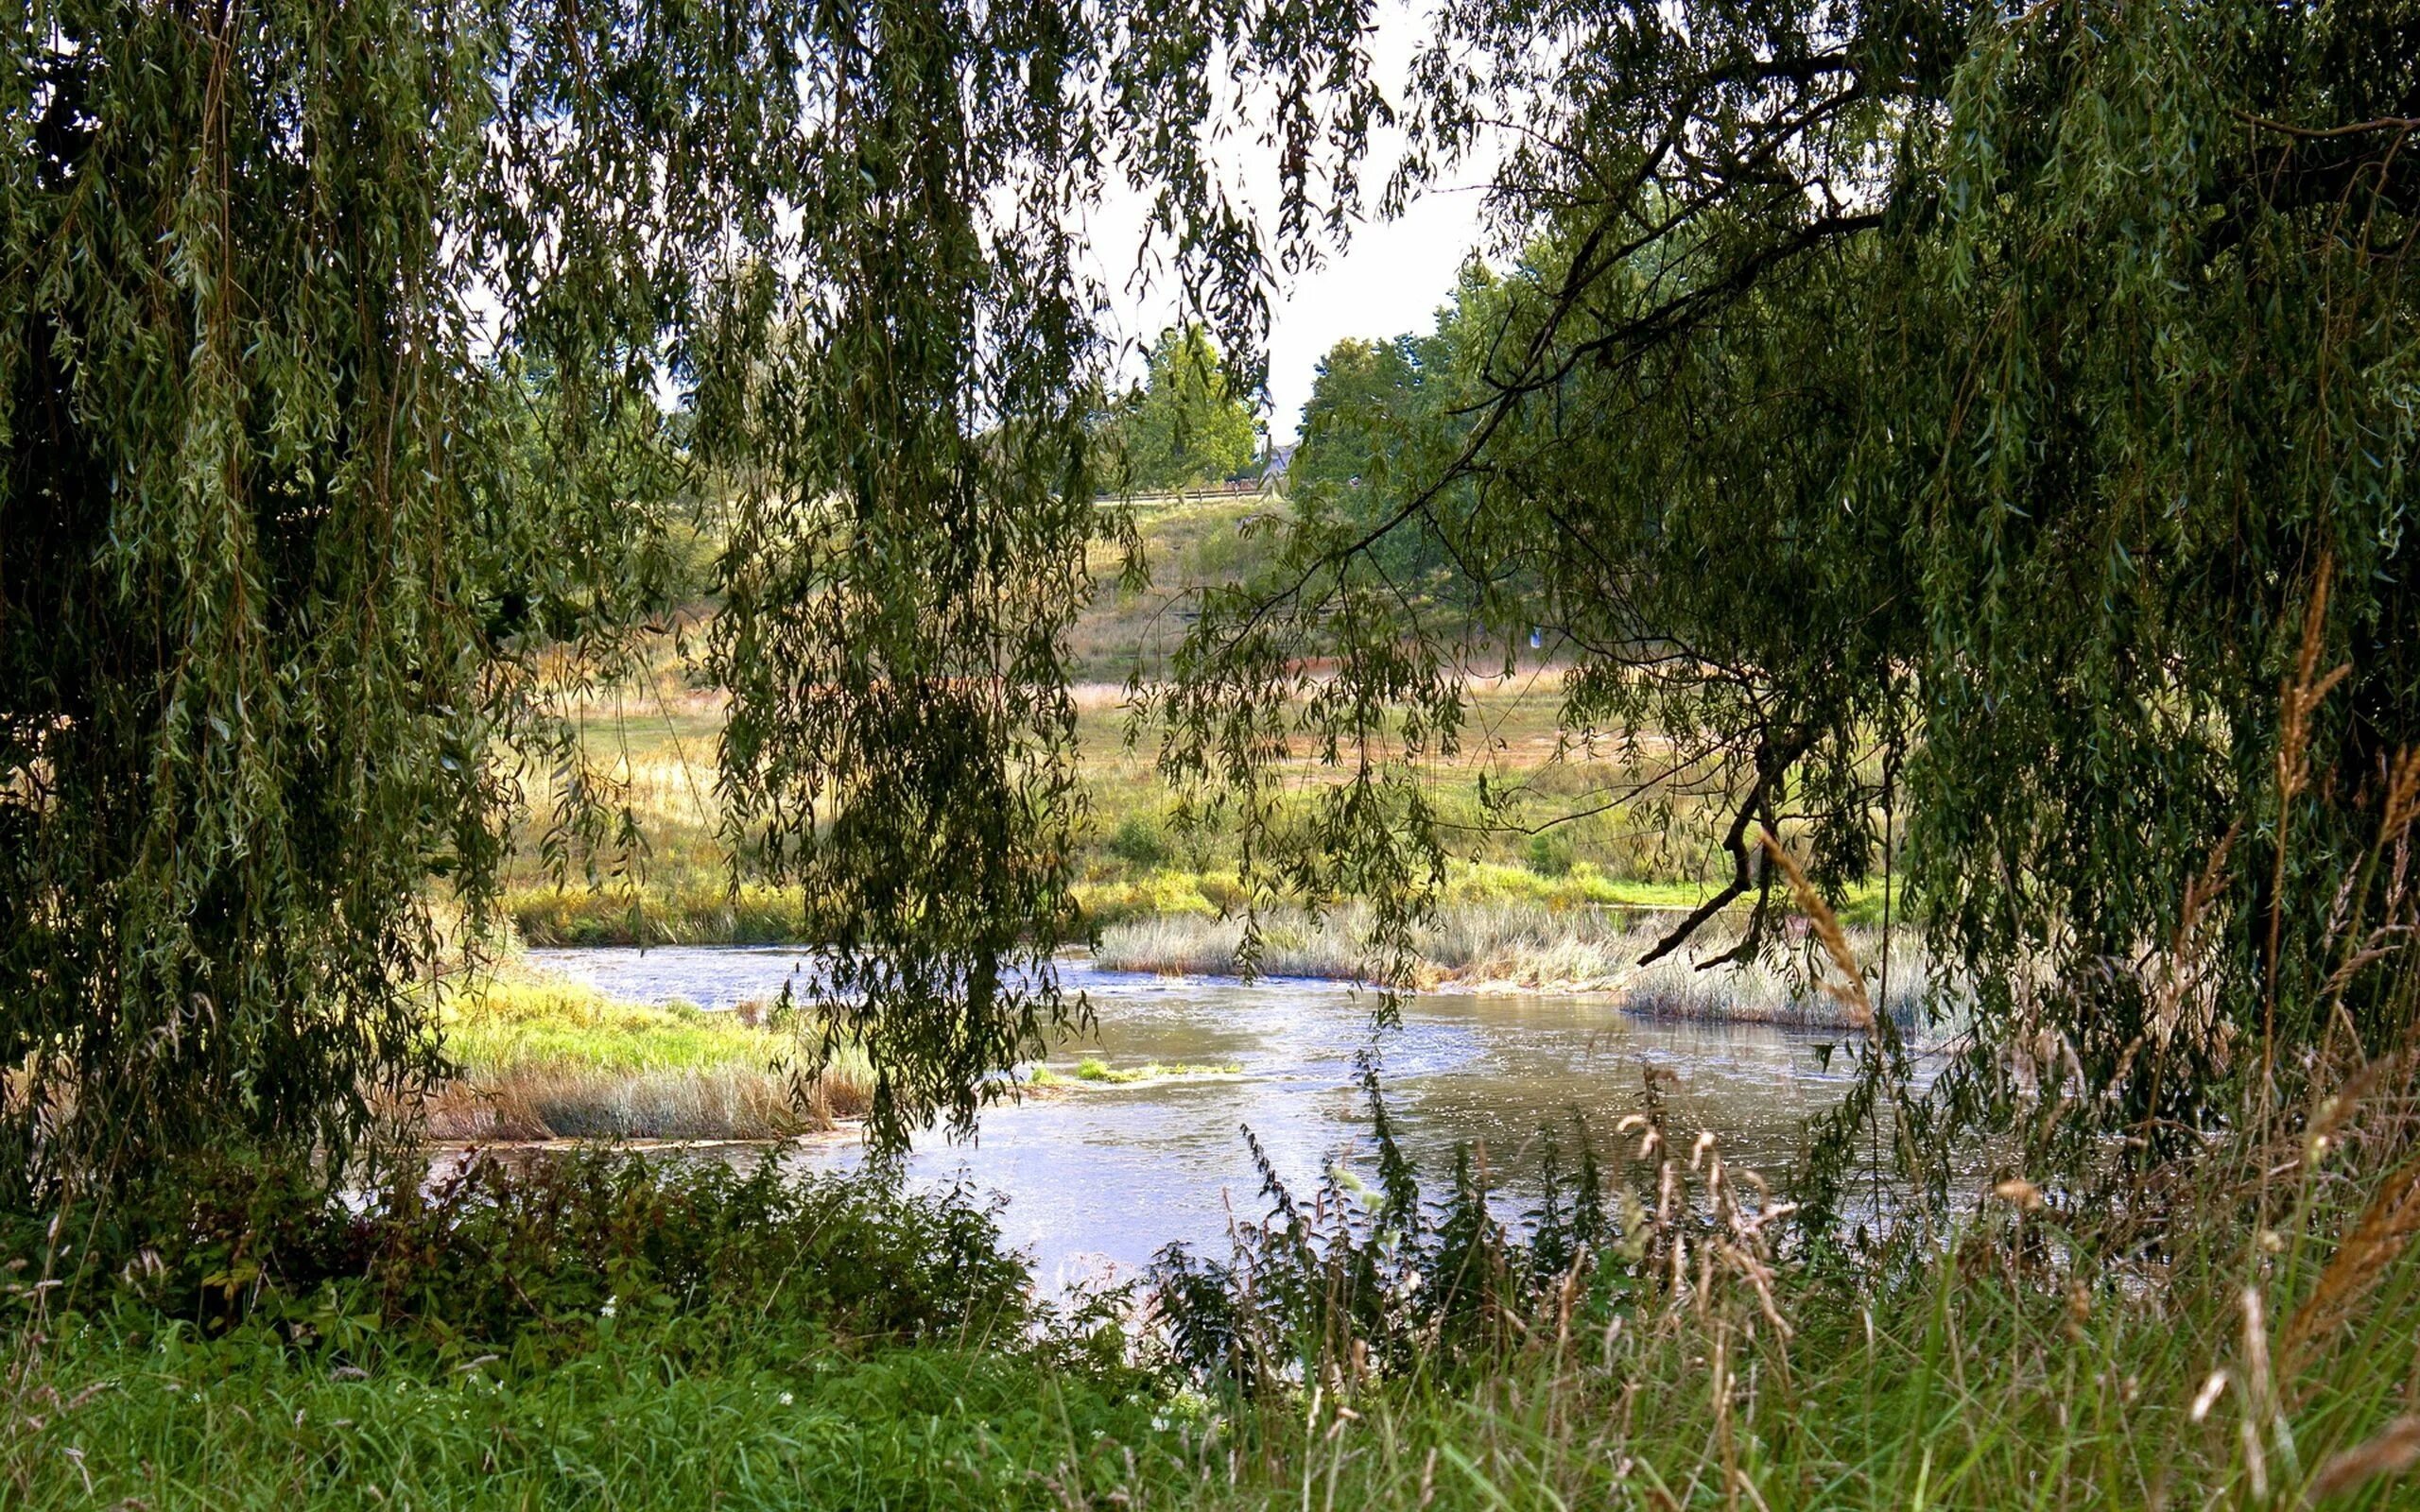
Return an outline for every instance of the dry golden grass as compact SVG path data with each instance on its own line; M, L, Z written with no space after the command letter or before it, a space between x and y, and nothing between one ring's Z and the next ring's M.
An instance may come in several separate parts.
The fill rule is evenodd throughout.
M1875 1018L1873 1003L1844 931L1829 906L1771 830L1761 832L1761 840L1769 858L1784 871L1797 904L1826 951L1838 975L1824 980L1823 986L1844 1008L1848 1027L1871 1027Z
M840 1072L811 1077L737 1066L634 1073L579 1066L521 1066L492 1077L453 1081L438 1089L421 1107L422 1128L429 1138L445 1143L513 1143L570 1139L608 1141L777 1140L830 1129L867 1111L871 1091L862 1078Z
M2415 1234L2420 1234L2420 1159L2414 1159L2383 1177L2372 1198L2323 1273L2312 1294L2289 1322L2281 1353L2289 1363L2300 1358L2310 1346L2343 1325L2402 1256Z
M2394 1419L2365 1442L2329 1457L2315 1474L2306 1491L2306 1502L2314 1504L2345 1495L2385 1477L2399 1475L2420 1462L2420 1416L2407 1415Z
M774 1140L817 1131L863 1114L870 1100L870 1076L862 1057L844 1058L815 1072L804 1039L755 1022L753 1015L623 1003L578 984L510 970L472 985L447 1001L444 1015L447 1047L461 1072L407 1110L430 1139L477 1143L553 1140Z
M1449 905L1412 936L1421 962L1413 977L1392 985L1417 989L1610 994L1630 1010L1653 1017L1848 1029L1868 1022L1874 1007L1861 982L1843 998L1784 961L1757 959L1709 971L1699 967L1729 946L1728 938L1698 944L1643 968L1638 963L1659 938L1670 917L1505 902ZM1176 975L1235 975L1245 928L1241 917L1164 912L1122 920L1102 929L1093 960L1103 969ZM1258 969L1261 974L1356 981L1371 969L1367 910L1344 906L1314 918L1297 910L1273 910L1263 917ZM1903 1026L1917 1023L1934 974L1931 964L1904 932L1892 945L1888 1012ZM1840 935L1853 960L1882 961L1884 944L1879 931L1860 929Z

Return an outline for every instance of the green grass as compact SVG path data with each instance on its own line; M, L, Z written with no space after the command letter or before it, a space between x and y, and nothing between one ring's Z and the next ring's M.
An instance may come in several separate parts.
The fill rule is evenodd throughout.
M615 1072L700 1071L739 1066L761 1067L796 1050L791 1037L744 1022L736 1013L647 1005L616 1000L579 983L508 971L449 998L443 1016L445 1045L469 1075L497 1075L535 1066Z
M1242 1068L1236 1064L1147 1063L1138 1067L1114 1067L1098 1057L1087 1057L1064 1076L1046 1066L1037 1066L1027 1078L1029 1085L1044 1087L1063 1086L1070 1082L1119 1086L1154 1083L1167 1080L1238 1075Z
M2329 1456L2361 1443L2403 1410L2414 1311L2408 1275L2357 1339L2273 1385L2295 1446L2244 1399L2242 1324L2231 1292L2131 1299L2101 1289L2082 1303L1947 1261L1928 1274L1884 1291L1786 1290L1787 1341L1729 1293L1707 1314L1649 1307L1557 1336L1552 1317L1483 1374L1307 1387L1266 1401L1218 1400L1024 1350L949 1343L851 1351L807 1329L763 1322L701 1342L676 1319L582 1319L578 1352L540 1369L504 1358L371 1355L362 1374L259 1333L209 1343L106 1323L71 1331L21 1377L0 1458L10 1506L412 1507L1053 1507L1482 1509L1575 1507L2092 1508L2290 1505ZM2214 1368L2238 1381L2197 1423L2190 1407ZM2329 1505L2407 1506L2390 1479ZM2256 1418L2268 1498L2256 1498L2241 1424Z
M942 1346L845 1354L809 1330L759 1329L734 1345L700 1355L662 1324L631 1327L550 1369L394 1358L357 1377L265 1338L202 1343L173 1335L136 1342L105 1326L62 1341L43 1383L70 1388L28 1433L22 1418L4 1450L9 1504L19 1509L116 1507L469 1509L573 1506L673 1508L1046 1508L1064 1505L1054 1486L1110 1488L1128 1474L1122 1452L1153 1443L1152 1405L1009 1352Z
M795 1035L749 1022L739 1013L622 1003L584 986L507 968L448 997L443 1013L444 1043L460 1074L418 1105L423 1126L436 1139L470 1142L586 1139L781 1139L863 1113L871 1077L863 1056L843 1054L810 1077L807 1048Z

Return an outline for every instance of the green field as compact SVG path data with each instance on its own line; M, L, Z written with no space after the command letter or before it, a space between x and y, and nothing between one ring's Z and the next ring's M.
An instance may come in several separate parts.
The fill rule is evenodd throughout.
M1127 582L1123 548L1107 542L1094 549L1092 604L1074 629L1083 823L1079 834L1077 901L1092 933L1147 919L1234 919L1252 906L1281 910L1328 902L1268 890L1255 900L1237 877L1237 841L1215 816L1190 826L1158 772L1156 733L1137 722L1128 685L1157 677L1185 627L1186 593L1203 585L1242 581L1266 569L1282 499L1215 497L1140 501L1132 509L1150 584ZM1424 774L1454 856L1439 898L1442 926L1468 933L1502 926L1504 905L1527 905L1554 917L1545 934L1596 936L1645 915L1692 907L1710 891L1706 836L1693 799L1610 804L1602 797L1634 777L1633 763L1608 747L1566 739L1558 722L1562 673L1553 665L1521 664L1512 675L1474 683L1463 749ZM525 808L504 905L521 938L530 944L768 943L796 939L800 925L796 899L734 871L721 828L714 761L722 719L718 696L694 689L671 644L659 645L649 675L589 696L568 710L614 803L627 805L639 844L588 854L549 846L544 804ZM1340 777L1300 739L1283 775L1299 808ZM1529 920L1511 927L1495 954L1537 956L1551 943ZM1841 913L1854 923L1879 919L1881 888L1872 885L1849 897ZM1327 951L1305 970L1348 976L1367 964L1351 949ZM1452 977L1461 967L1439 962L1436 974ZM1481 802L1482 777L1499 797Z

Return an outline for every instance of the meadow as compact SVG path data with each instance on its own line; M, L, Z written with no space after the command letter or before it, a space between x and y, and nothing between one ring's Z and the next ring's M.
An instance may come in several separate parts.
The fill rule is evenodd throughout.
M1247 911L1267 914L1288 974L1357 978L1374 968L1356 925L1367 917L1336 899L1304 899L1266 885L1257 898L1240 878L1237 841L1217 813L1189 816L1160 778L1155 732L1136 715L1133 694L1161 676L1186 624L1188 594L1204 586L1248 581L1266 570L1285 501L1270 494L1139 500L1132 510L1147 582L1132 581L1117 543L1093 548L1091 604L1073 630L1082 814L1074 889L1085 944L1100 945L1102 964L1141 971L1219 971ZM1652 752L1567 738L1559 728L1562 668L1521 652L1506 673L1473 681L1471 719L1459 754L1424 774L1453 852L1412 985L1487 981L1579 988L1604 988L1622 974L1629 935L1695 905L1710 892L1698 799L1684 794L1653 803L1608 801ZM695 682L682 653L714 606L701 600L654 649L638 674L566 702L599 791L630 815L627 839L583 848L555 829L552 810L536 797L522 809L504 908L520 941L534 945L779 943L800 938L797 897L733 868L714 773L723 703ZM1282 775L1295 814L1338 776L1305 739L1294 740ZM1854 923L1879 923L1885 890L1875 883L1843 899L1842 915Z

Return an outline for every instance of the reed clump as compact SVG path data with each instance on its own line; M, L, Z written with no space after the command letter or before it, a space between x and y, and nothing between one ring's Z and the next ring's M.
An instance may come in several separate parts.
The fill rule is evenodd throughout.
M861 1079L829 1073L808 1078L749 1065L697 1070L631 1072L584 1067L517 1067L490 1077L468 1077L442 1085L422 1106L423 1127L428 1138L446 1143L480 1143L560 1140L627 1141L779 1140L829 1129L864 1115L871 1093Z
M1703 970L1729 941L1700 943L1643 968L1638 965L1668 927L1658 915L1554 909L1523 902L1448 905L1412 936L1417 965L1392 985L1413 988L1610 993L1634 1011L1662 1017L1836 1028L1859 1027L1858 1010L1825 989L1804 949ZM1237 916L1158 915L1102 929L1093 958L1102 969L1191 975L1230 975L1240 971L1248 925ZM1317 916L1294 908L1271 911L1259 919L1256 967L1260 974L1358 981L1371 971L1367 911L1347 905ZM1904 1028L1920 1022L1930 992L1937 1022L1955 1019L1962 995L1908 931L1890 941L1886 1012ZM1878 1000L1885 955L1881 930L1852 927L1842 934Z
M679 1005L654 1006L618 1001L583 986L509 969L449 996L442 1016L444 1041L458 1073L415 1102L408 1110L427 1138L458 1143L556 1140L776 1140L824 1129L863 1115L871 1100L871 1074L862 1055L839 1055L817 1069L796 1024L774 1028L753 1013L708 1012Z

